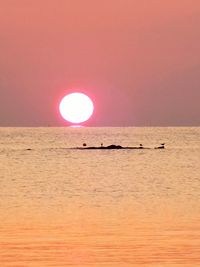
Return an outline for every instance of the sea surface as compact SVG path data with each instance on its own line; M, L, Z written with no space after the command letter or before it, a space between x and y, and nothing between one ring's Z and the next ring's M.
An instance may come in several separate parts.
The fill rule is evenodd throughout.
M186 128L82 128L50 128L0 128L0 267L64 267L68 266L87 267L128 267L133 266L164 267L169 266L178 267L182 266L186 267L200 266L200 127ZM85 142L89 146L117 144L125 146L137 146L141 143L151 149L131 150L78 150L73 148L80 146ZM166 149L162 150L152 149L161 143L166 142Z

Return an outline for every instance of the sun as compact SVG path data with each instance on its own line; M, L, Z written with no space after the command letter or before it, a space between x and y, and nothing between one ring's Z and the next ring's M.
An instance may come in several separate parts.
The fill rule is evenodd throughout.
M86 95L85 94L76 92L77 93L72 93L65 96L61 101L59 107L60 113L65 120L69 122L78 124L87 121L92 115L94 110L94 106L92 100Z

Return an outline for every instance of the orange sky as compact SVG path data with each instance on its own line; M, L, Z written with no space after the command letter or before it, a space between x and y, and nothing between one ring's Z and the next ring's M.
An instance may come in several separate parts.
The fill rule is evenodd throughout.
M200 4L199 0L170 0L166 1L154 0L103 0L99 1L87 0L1 0L0 7L0 126L9 126L66 125L58 114L57 104L61 96L75 88L81 88L93 98L96 109L95 114L88 124L92 126L159 125L200 125L200 109L199 105L200 93Z

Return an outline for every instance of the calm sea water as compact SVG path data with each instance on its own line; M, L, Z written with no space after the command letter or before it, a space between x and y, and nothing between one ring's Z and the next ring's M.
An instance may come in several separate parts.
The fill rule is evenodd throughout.
M97 267L162 266L200 266L200 128L192 128L0 128L0 267L35 267L93 266ZM105 145L118 144L125 146L143 145L152 148L165 141L166 145L166 150L100 150L78 150L69 148L81 146L84 141L89 145L99 145L102 141Z

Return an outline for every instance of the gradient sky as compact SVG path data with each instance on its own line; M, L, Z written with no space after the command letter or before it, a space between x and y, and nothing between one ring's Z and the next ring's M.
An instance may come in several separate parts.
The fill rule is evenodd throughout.
M60 116L58 110L58 104L61 97L76 88L90 95L95 103L95 114L87 124L91 126L161 126L200 125L200 0L60 0L0 0L0 126L62 126L67 125Z

